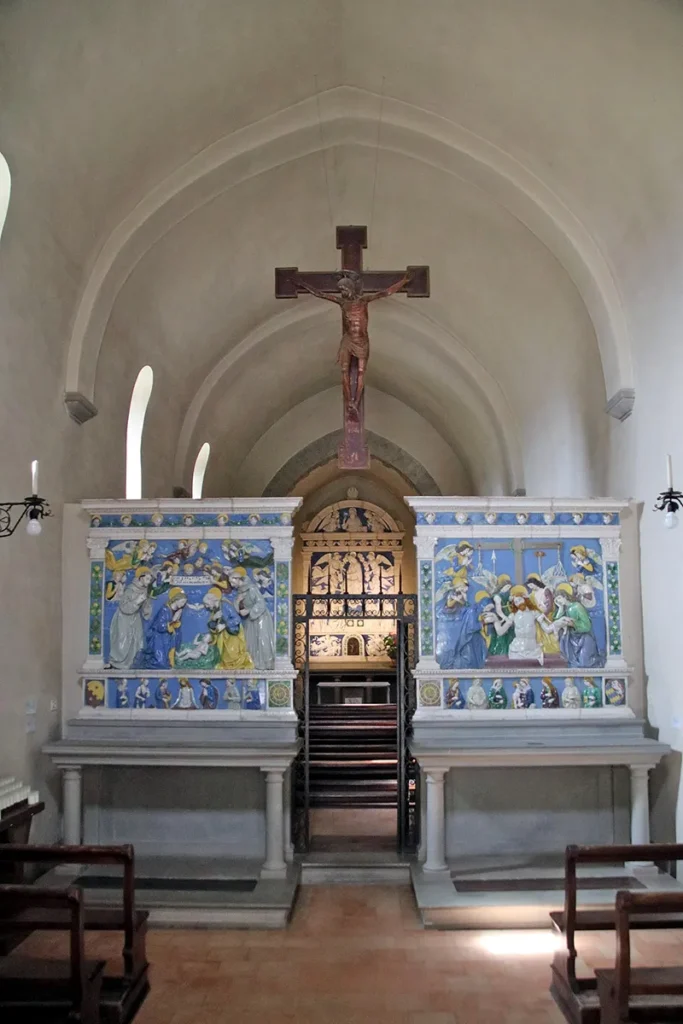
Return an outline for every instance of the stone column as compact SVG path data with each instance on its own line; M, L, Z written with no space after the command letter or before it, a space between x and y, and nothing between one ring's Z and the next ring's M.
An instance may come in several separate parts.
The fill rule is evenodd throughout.
M80 845L81 841L82 813L82 770L80 766L70 766L63 769L62 779L63 789L63 842L68 845Z
M426 858L427 844L427 802L426 779L426 773L422 768L419 773L419 784L420 790L419 794L420 820L420 841L418 851L418 861L423 864Z
M426 805L426 857L423 867L423 871L447 871L445 856L445 815L444 782L447 769L429 769L426 774L426 790L427 796Z
M291 800L292 778L292 770L290 767L285 774L284 779L283 825L284 845L284 856L287 863L293 862L294 856L294 849L291 836L291 826L292 804Z
M651 765L632 765L630 769L631 781L631 843L641 845L650 843L649 793L648 778ZM635 862L630 866L646 866L652 862L644 860Z
M284 770L261 769L266 773L266 859L261 872L262 877L280 878L286 875L286 866L283 854L284 850L284 807L283 792Z

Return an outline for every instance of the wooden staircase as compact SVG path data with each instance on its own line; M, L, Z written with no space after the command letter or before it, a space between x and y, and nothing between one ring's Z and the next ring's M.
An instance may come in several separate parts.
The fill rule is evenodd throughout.
M309 737L310 806L322 808L344 807L365 808L395 808L397 803L397 708L395 704L379 704L349 705L323 704L310 706Z

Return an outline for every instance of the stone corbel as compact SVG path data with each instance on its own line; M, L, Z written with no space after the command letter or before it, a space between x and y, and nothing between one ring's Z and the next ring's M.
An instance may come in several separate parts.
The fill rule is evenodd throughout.
M79 425L83 424L96 416L98 412L97 407L87 398L81 392L65 392L64 397L64 401L71 419Z

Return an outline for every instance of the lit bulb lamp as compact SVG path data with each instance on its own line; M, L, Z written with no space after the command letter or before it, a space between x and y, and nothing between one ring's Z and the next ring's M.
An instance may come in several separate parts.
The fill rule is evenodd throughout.
M665 512L665 526L670 529L675 528L678 524L678 519L677 514L683 505L683 494L679 491L674 490L672 486L668 489L660 494L655 504L655 510Z
M46 500L35 494L19 502L0 502L0 538L11 536L15 531L21 522L25 519L27 532L31 535L38 535L41 531L42 519L53 515Z

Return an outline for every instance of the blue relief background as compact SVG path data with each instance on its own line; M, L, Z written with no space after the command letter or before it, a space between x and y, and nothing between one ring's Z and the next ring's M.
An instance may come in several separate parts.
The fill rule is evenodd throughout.
M625 679L608 679L604 681L601 676L572 677L549 676L545 677L494 678L467 678L457 677L447 678L442 681L444 708L455 710L524 710L528 708L547 709L563 708L588 709L605 706L625 706L627 702L627 685ZM432 687L421 698L423 706L434 706L439 703L436 685L430 681L427 685Z
M441 539L436 546L434 559L435 585L436 659L440 668L447 670L523 667L594 669L605 665L607 639L600 545L598 540L525 538L467 540Z
M104 665L122 672L175 669L179 672L270 670L274 667L275 649L273 551L269 541L161 539L110 540L105 551L104 610ZM91 606L90 634L100 613Z
M104 679L85 679L83 690L84 705L93 708L103 707L108 709L131 710L153 709L162 710L243 710L256 711L265 710L268 705L268 688L270 684L270 705L277 707L289 707L291 683L278 681L269 683L264 679L228 679L192 677L161 678L147 677L117 677Z

